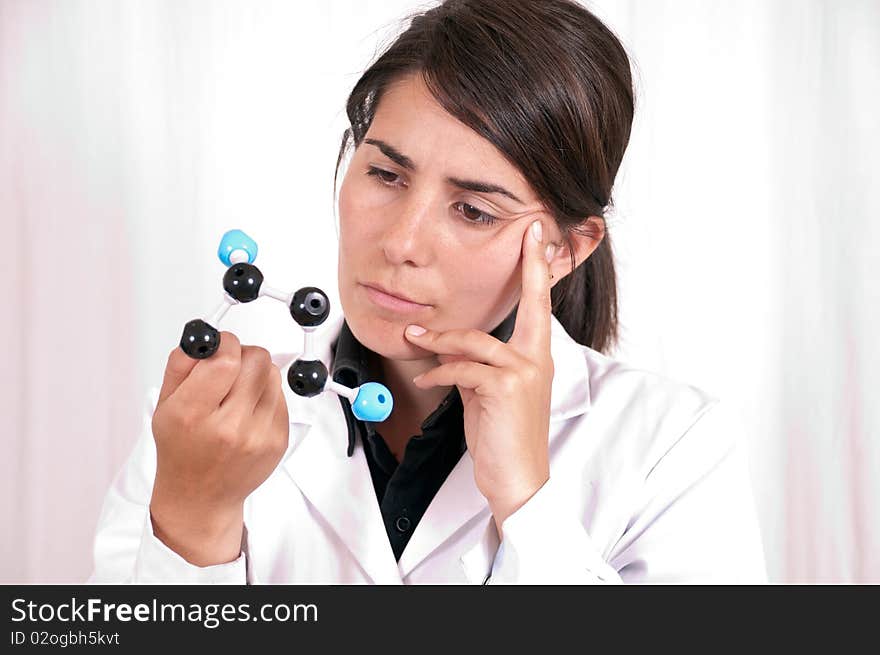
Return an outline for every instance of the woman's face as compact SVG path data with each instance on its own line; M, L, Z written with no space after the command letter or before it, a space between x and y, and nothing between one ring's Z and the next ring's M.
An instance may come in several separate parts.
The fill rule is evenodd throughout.
M425 357L425 352L409 343L402 333L411 322L439 331L457 328L475 328L489 332L511 312L521 293L521 254L523 233L537 216L543 216L545 233L558 243L559 231L519 172L487 141L444 111L431 96L419 75L403 78L383 94L365 139L355 151L340 189L339 208L340 219L339 288L344 315L354 335L368 348L388 359L407 360ZM423 306L403 310L378 305L366 285L376 285L409 298Z

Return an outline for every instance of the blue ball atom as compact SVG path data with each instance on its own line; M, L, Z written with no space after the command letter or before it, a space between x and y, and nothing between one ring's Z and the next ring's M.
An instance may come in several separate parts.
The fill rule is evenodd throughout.
M359 391L352 406L353 414L360 420L374 422L381 422L388 418L393 408L393 398L387 387L377 382L369 382L360 386Z
M242 250L247 252L248 256L248 263L253 263L257 255L258 250L256 242L244 232L238 229L234 229L226 232L221 239L218 251L218 256L225 266L231 266L230 255L234 250Z

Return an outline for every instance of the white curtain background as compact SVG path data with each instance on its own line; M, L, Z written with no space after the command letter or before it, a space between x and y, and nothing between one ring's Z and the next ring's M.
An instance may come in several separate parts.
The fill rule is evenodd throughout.
M91 540L104 493L138 435L146 390L161 383L165 361L186 320L209 313L219 301L223 266L215 256L219 235L235 226L250 232L262 246L258 261L270 285L290 290L309 284L325 288L338 312L332 178L349 88L409 12L427 5L405 1L232 1L0 0L0 214L2 234L2 456L0 460L0 583L82 582L91 572ZM879 385L880 144L880 4L874 1L798 0L605 0L588 4L620 36L634 60L639 101L632 139L616 188L611 227L618 252L623 338L617 357L706 389L737 406L748 432L750 461L771 581L782 582L880 582L880 443ZM222 324L248 342L286 351L300 346L302 335L280 303L264 300L231 310Z

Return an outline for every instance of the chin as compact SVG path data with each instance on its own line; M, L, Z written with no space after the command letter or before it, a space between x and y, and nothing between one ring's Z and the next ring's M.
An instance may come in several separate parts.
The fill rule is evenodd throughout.
M375 312L357 311L345 315L346 321L354 336L366 347L384 358L396 360L407 360L424 359L425 351L412 344L404 335L404 331L409 322L401 319L393 320L385 318Z
M429 326L423 313L410 317L377 307L362 292L359 284L355 290L340 299L345 319L354 336L366 347L383 357L396 360L408 360L425 358L425 351L412 344L403 334L408 324L421 323Z

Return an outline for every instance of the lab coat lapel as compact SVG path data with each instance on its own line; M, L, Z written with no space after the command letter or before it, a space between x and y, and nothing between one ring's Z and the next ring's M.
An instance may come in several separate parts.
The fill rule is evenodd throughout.
M282 465L308 500L333 529L373 582L377 584L402 584L402 579L387 536L362 446L359 440L351 458L347 454L348 428L338 395L329 390L311 398L303 398L285 389L291 423L291 434L299 435L290 443ZM315 348L316 355L329 367L331 360L331 344L338 334L341 320L334 322L339 326L326 328ZM295 431L293 424L301 424Z
M436 549L455 532L471 520L483 514L489 515L488 502L475 485L473 460L469 452L465 451L432 500L416 527L399 560L400 574L405 577L432 552Z

